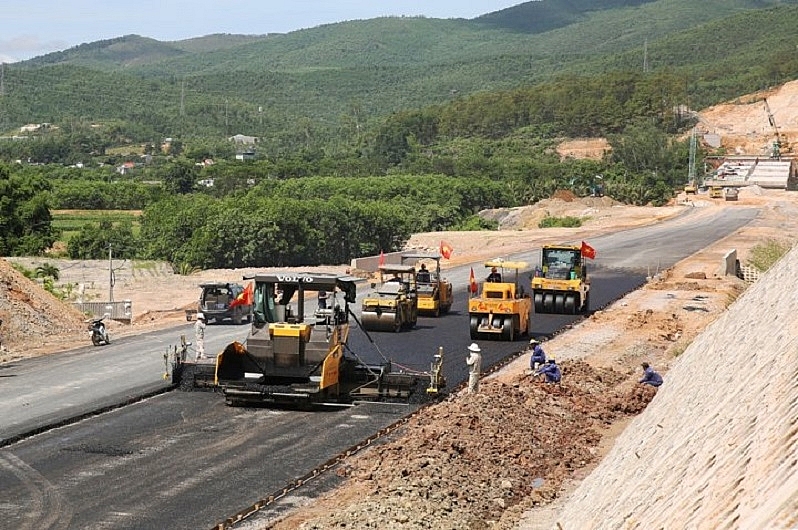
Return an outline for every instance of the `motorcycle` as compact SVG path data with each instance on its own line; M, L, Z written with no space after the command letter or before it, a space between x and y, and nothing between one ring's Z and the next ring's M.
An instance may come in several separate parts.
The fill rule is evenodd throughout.
M98 346L103 344L110 345L110 336L103 321L105 317L92 320L89 329L90 337L93 345Z

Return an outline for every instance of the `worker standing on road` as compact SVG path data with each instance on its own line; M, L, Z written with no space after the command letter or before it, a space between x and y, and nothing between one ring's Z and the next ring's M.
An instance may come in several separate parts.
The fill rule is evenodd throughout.
M205 317L203 313L197 313L197 320L195 326L196 346L195 344L196 356L196 361L205 358L204 341L206 325Z
M638 382L641 384L647 384L655 387L659 387L663 383L663 379L660 374L655 371L646 361L640 364L644 371L644 377Z
M559 368L554 359L549 359L546 364L539 368L535 375L544 375L547 383L559 383L561 380L561 372Z
M472 343L468 348L469 353L467 356L466 361L469 371L468 392L473 394L478 392L479 383L479 379L481 371L481 349L476 343Z
M533 348L531 357L530 362L530 369L534 372L541 366L546 363L546 355L543 349L541 343L536 339L534 338L530 340L530 344Z

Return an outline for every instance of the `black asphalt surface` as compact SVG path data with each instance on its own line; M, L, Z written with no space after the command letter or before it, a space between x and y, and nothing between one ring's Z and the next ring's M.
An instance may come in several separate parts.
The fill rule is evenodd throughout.
M411 406L368 404L333 411L311 412L227 407L219 394L204 392L171 392L34 436L0 448L0 527L20 529L60 528L181 529L209 528L270 494L415 409ZM645 276L667 267L739 228L755 218L755 209L727 208L716 216L696 221L689 215L661 225L590 239L590 244L599 252L592 271L591 309L603 307L643 283ZM458 289L452 312L437 319L421 317L417 329L396 333L371 333L374 344L357 328L350 335L350 349L371 364L387 357L396 367L425 371L439 346L444 348L444 372L452 390L466 378L465 350L470 341L464 289ZM513 343L477 341L482 347L484 368L513 356L525 348L528 338L521 338ZM575 317L532 314L532 328L535 336L550 336L574 321ZM35 386L36 363L20 362L2 372L6 377L24 377ZM327 476L293 493L289 501L300 496L312 497L335 481ZM446 272L455 285L466 286L469 266ZM149 335L159 351L177 332L173 330ZM92 372L91 357L70 354L82 371ZM537 263L537 248L511 258ZM26 405L5 399L0 386L0 402L11 402L15 409ZM37 424L36 413L24 420L27 426ZM262 516L267 516L286 504L279 503ZM137 352L147 351L146 345L136 341ZM122 372L118 385L121 389L126 375ZM102 377L112 377L106 369Z

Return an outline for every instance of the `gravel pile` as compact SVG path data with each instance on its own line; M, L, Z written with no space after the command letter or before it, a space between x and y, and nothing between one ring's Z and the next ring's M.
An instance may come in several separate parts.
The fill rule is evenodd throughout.
M313 519L303 515L300 525L288 518L270 528L326 529L331 528L453 529L513 528L525 508L547 502L556 497L563 480L595 459L600 427L620 417L640 413L654 395L655 390L636 385L630 380L631 374L608 369L597 369L581 361L567 361L562 364L564 379L560 386L533 382L529 376L520 374L511 385L492 379L482 380L478 395L462 394L430 407L415 417L387 443L370 449L347 461L338 473L350 477L349 486L359 492L350 503L343 503L337 493L314 502L314 512L327 505L326 515Z

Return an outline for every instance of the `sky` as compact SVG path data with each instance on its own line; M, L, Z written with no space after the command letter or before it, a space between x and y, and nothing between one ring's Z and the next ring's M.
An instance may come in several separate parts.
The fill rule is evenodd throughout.
M0 62L9 63L67 49L80 44L134 34L163 41L172 41L218 33L261 35L269 33L284 33L331 23L388 16L425 16L429 18L470 18L520 4L526 0L192 0L139 0L134 2L119 0L37 0L32 2L17 2L15 9L4 9L0 21Z

